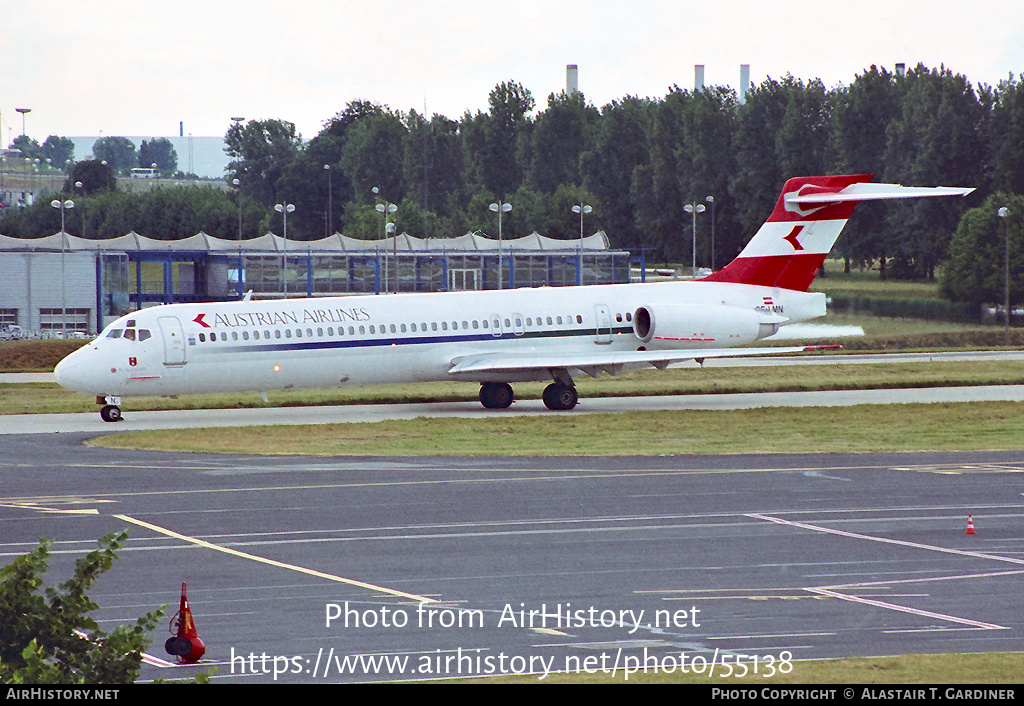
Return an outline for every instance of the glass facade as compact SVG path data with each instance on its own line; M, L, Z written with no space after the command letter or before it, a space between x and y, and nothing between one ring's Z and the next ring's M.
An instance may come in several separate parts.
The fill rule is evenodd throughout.
M380 251L361 253L288 252L286 268L281 254L253 252L242 253L141 251L101 255L100 298L104 317L118 316L146 305L177 302L228 300L237 299L250 290L254 298L304 297L396 292L416 292L498 289L499 277L505 288L623 283L630 282L630 253L623 251L585 251L554 251L504 252L499 260L498 252L411 252L387 253Z

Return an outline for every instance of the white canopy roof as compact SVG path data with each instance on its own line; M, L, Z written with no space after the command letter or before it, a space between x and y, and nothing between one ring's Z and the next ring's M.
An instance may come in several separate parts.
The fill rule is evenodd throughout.
M220 239L201 232L193 236L178 240L157 240L132 232L119 237L103 240L84 239L67 233L58 233L40 238L24 239L0 235L0 251L168 251L236 251L240 248L247 252L282 252L286 249L292 252L339 252L394 251L396 238L398 251L439 252L497 251L498 240L470 232L454 238L416 238L405 233L382 240L361 240L338 234L314 241L287 241L272 233L241 241ZM528 236L515 239L504 239L501 244L504 251L576 251L580 246L580 239L564 240L545 237L535 232ZM582 247L587 250L607 250L609 245L606 233L600 231L582 239Z

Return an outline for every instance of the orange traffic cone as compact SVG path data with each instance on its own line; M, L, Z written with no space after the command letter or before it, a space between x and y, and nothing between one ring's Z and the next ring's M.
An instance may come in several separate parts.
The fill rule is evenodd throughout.
M179 660L184 663L195 663L205 654L205 645L198 636L193 617L188 602L185 583L183 583L181 592L180 609L172 619L170 627L172 633L176 633L175 637L169 638L165 643L166 653L178 656Z
M967 528L965 534L968 535L975 535L976 533L973 522L972 516L969 513L968 517L968 521Z

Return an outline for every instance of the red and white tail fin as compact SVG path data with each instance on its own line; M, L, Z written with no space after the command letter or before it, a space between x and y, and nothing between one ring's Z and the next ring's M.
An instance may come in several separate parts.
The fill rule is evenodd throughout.
M821 177L797 177L787 181L771 215L737 257L728 266L702 279L706 281L729 282L778 287L800 291L807 290L850 216L857 202L870 200L960 195L965 197L973 188L941 187L906 187L898 185L869 183L871 174Z

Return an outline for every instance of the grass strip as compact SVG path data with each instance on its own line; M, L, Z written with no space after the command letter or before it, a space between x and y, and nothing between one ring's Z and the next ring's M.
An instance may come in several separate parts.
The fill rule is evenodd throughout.
M111 448L244 454L338 455L598 456L684 454L841 453L935 451L1006 450L1024 448L1024 420L1018 404L1010 402L888 405L865 405L829 408L781 408L742 410L712 410L647 411L628 414L581 414L476 418L420 418L411 420L300 426L276 426L149 431L115 434L94 439L91 443Z
M665 371L635 371L617 377L579 378L577 384L581 398L604 396L635 396L863 389L1024 384L1024 361L961 362L804 366L764 368L676 368ZM479 386L475 383L441 383L431 383L268 392L271 406L288 406L473 401L478 398ZM94 398L65 391L54 384L40 383L0 384L0 414L96 412ZM123 399L125 412L144 410L255 408L269 406L255 393L185 395L178 398L144 397ZM515 385L516 399L540 399L544 383L524 383Z

